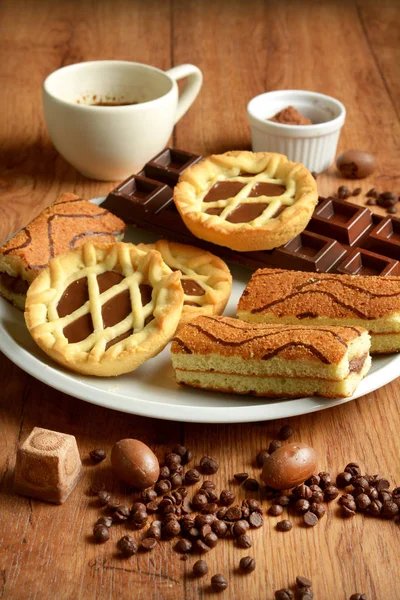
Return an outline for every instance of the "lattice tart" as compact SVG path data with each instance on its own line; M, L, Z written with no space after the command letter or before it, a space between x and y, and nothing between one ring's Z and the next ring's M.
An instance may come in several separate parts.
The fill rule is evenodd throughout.
M0 248L0 294L10 301L20 309L24 309L26 294L29 285L35 278L48 264L51 259L76 247L81 246L87 239L93 239L101 243L118 241L122 241L125 230L125 225L123 221L108 211L72 193L63 193L52 205L47 208L27 226L21 230Z
M152 249L159 251L165 263L174 271L178 270L182 273L181 282L184 293L184 304L181 317L180 324L185 323L202 314L213 315L218 315L223 312L230 296L232 284L232 277L228 267L222 260L211 253L192 246L171 242L164 240L160 240L153 244L140 244L136 247L145 251Z
M266 250L281 246L303 231L310 219L318 199L316 182L307 169L301 164L288 161L285 156L274 153L232 151L221 155L213 155L185 170L174 190L174 201L185 224L192 233L201 239L239 251L249 251Z
M28 290L25 314L26 324L34 340L50 357L68 368L81 373L100 376L117 375L134 370L145 361L159 353L173 336L180 318L184 297L180 279L180 272L172 272L155 249L146 253L129 244L120 243L99 245L87 242L84 246L52 260L47 268L37 277Z
M338 274L297 272L279 269L260 269L254 273L242 295L238 305L237 316L248 322L258 322L278 324L304 324L336 326L356 326L365 327L371 335L371 353L387 353L400 351L400 276L365 276Z
M180 329L175 337L171 346L172 361L177 381L183 384L215 391L270 397L302 397L306 396L349 397L370 368L371 360L369 353L370 339L367 331L359 327L338 327L294 326L258 324L249 324L239 320L226 317L210 317L204 316L195 319Z

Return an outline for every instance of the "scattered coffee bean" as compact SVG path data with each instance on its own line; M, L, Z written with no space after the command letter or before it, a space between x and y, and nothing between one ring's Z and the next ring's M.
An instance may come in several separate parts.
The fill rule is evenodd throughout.
M93 532L94 538L97 543L104 543L109 540L110 535L109 533L109 529L107 526L103 525L95 525Z
M211 525L212 531L219 537L217 538L222 538L226 536L228 529L228 528L225 522L219 520L215 520Z
M294 596L292 591L289 589L282 589L276 591L274 596L275 600L292 600Z
M399 508L398 506L395 502L391 501L385 501L387 502L383 502L382 510L381 512L381 516L386 519L392 519L398 515L399 513Z
M378 193L376 189L375 188L371 188L366 194L367 198L368 197L376 198L378 195Z
M173 452L171 453L178 454L181 458L181 459L185 456L187 452L187 448L184 446L177 444L178 445L174 445L171 450Z
M96 521L95 526L102 525L108 527L108 528L112 526L113 522L113 521L112 517L106 516L102 516Z
M203 554L210 552L210 548L206 543L199 539L196 539L193 544L193 548L196 553Z
M306 486L317 485L319 486L320 482L320 478L319 475L315 474L313 474L304 482Z
M389 206L387 209L387 213L394 214L398 212L398 210L396 206Z
M219 466L217 462L209 456L205 456L201 458L200 463L200 468L203 474L215 474L218 470Z
M326 511L326 509L322 504L318 503L311 503L310 506L310 511L317 516L318 519L320 519L325 515Z
M361 188L358 187L353 190L351 194L352 196L356 196L360 195L361 191Z
M278 496L273 500L273 504L275 504L283 506L287 506L290 504L290 500L289 496L285 495L280 495L282 496Z
M164 526L163 531L164 535L168 538L172 538L178 536L181 531L181 527L178 521L176 520L169 520Z
M256 463L259 468L262 468L266 459L269 457L269 452L266 450L261 450L257 455L256 459Z
M155 501L156 500L158 495L156 491L154 489L148 488L150 489L143 490L140 494L140 498L142 502L146 504L149 502Z
M296 501L295 506L296 511L302 514L306 513L310 508L310 504L308 500L304 499L300 499Z
M301 484L297 486L291 491L296 498L309 500L310 499L312 495L312 491L309 485Z
M201 477L201 475L197 469L191 469L185 473L185 484L188 485L192 485L200 481Z
M158 481L169 478L171 474L170 470L167 465L160 467L160 472L159 476Z
M239 548L249 548L252 546L252 542L250 537L246 534L241 534L236 538L236 542Z
M211 586L213 590L217 592L221 592L228 588L228 584L225 578L222 574L215 574L211 579Z
M303 515L303 520L305 525L309 527L314 527L318 522L318 517L313 513L309 511Z
M323 490L324 490L329 486L331 485L331 477L329 473L327 472L320 472L318 475L319 479L319 483L315 485L317 485Z
M158 495L163 495L167 493L171 490L171 483L168 479L164 479L157 482L154 487L155 491Z
M115 505L112 510L113 520L116 522L122 522L127 520L130 515L130 509L125 505Z
M237 521L242 518L242 511L240 507L238 506L231 506L227 511L225 516L226 520L231 521Z
M248 491L258 491L259 489L259 483L256 479L252 478L248 478L244 481L243 485L244 489L245 489Z
M268 451L270 455L271 454L276 451L276 450L282 446L281 441L277 440L273 440L269 445Z
M367 600L367 596L364 594L356 593L351 595L349 600Z
M131 508L131 514L133 514L138 511L146 511L146 505L141 502L137 502L133 504Z
M232 531L232 532L235 537L239 537L240 535L244 534L249 530L250 526L248 522L248 521L242 519L238 521L237 521L233 524Z
M349 463L348 463L345 468L344 471L349 473L353 476L361 475L361 470L358 464L353 462Z
M182 476L178 473L173 473L170 478L169 480L171 483L171 488L174 490L182 486Z
M207 515L211 515L215 514L218 510L218 506L215 502L212 502L208 503L202 508L201 513Z
M125 557L129 557L133 555L137 552L138 548L136 543L134 539L128 535L124 535L117 543L117 547L121 553Z
M106 459L106 454L105 450L101 449L95 449L89 452L90 459L92 463L97 464L101 462Z
M344 518L348 518L352 517L356 514L355 511L343 505L341 511L342 509L342 515Z
M99 503L101 506L105 506L108 505L111 499L111 494L104 490L102 490L98 493L98 497Z
M258 528L262 526L264 522L261 514L257 512L252 512L254 513L251 513L248 519L251 528Z
M152 514L158 511L158 508L159 506L157 502L149 502L146 506L146 511L151 514Z
M204 538L204 541L206 545L210 548L214 548L217 544L218 542L218 537L215 533L211 531L211 532L207 534Z
M277 530L284 532L290 531L292 528L292 522L289 520L285 519L278 522L276 526Z
M233 504L236 498L235 494L232 491L228 490L222 490L219 498L219 502L221 506L229 506Z
M348 198L351 194L350 190L346 187L348 186L340 186L338 189L338 195L339 199L344 200Z
M195 517L195 523L196 527L200 528L205 525L211 525L211 523L217 518L213 515L209 514L203 515L205 514L200 514Z
M181 538L176 544L174 548L178 553L182 553L182 554L186 553L190 553L192 550L192 543L189 539Z
M279 439L283 441L285 441L292 437L292 436L294 432L291 426L287 425L285 425L281 427L279 431Z
M366 203L368 206L372 206L377 204L377 200L374 198L369 198Z
M191 504L194 510L200 510L205 507L208 503L207 495L206 497L205 493L199 492L198 492L193 498L191 502Z
M254 571L256 566L255 559L249 556L245 557L241 558L239 565L240 569L245 573L250 573Z
M202 577L208 573L208 566L205 560L199 560L194 563L193 568L193 572L196 577Z
M283 508L281 505L277 504L273 504L268 510L268 514L271 516L280 516L283 512Z
M324 489L324 498L325 502L329 502L333 500L339 495L339 491L335 486L331 485L330 485Z
M296 585L300 588L310 588L312 587L312 583L311 580L303 576L297 576L296 579Z
M148 515L146 511L139 510L139 511L134 512L131 518L134 524L137 528L143 528L147 523L148 519Z
M157 543L157 539L154 537L147 537L141 541L140 546L140 550L148 552L152 550L156 547Z
M219 519L225 519L228 508L229 507L222 507L217 511L216 516Z
M364 493L360 493L356 498L355 502L358 510L361 511L365 511L371 503L371 501L368 495Z
M352 478L352 477L351 473L347 472L341 472L343 473L339 473L336 479L336 484L338 488L344 488L351 484L350 483Z
M162 535L162 533L161 526L155 526L153 521L153 523L149 528L146 533L146 538L153 538L156 540L160 540Z
M239 483L243 483L248 477L248 473L244 472L240 473L238 473L234 474L234 479Z

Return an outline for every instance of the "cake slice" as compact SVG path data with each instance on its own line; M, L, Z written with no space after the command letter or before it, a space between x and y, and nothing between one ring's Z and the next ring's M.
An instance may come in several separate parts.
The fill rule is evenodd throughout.
M279 324L299 324L333 326L350 326L365 327L371 335L371 353L383 353L398 352L400 348L400 276L365 276L299 272L279 269L260 269L254 273L240 299L237 311L237 317L248 322Z
M171 346L172 362L176 379L179 383L215 391L270 397L294 398L307 396L346 397L352 395L358 384L370 369L371 359L369 355L370 337L363 327L322 327L306 325L283 325L249 324L239 320L226 317L201 316L182 327L174 339Z
M125 230L125 225L123 221L108 211L71 193L63 193L51 206L46 209L26 227L21 230L0 248L0 294L20 309L24 310L27 289L36 276L46 267L51 259L81 245L88 239L100 242L112 242L122 240Z

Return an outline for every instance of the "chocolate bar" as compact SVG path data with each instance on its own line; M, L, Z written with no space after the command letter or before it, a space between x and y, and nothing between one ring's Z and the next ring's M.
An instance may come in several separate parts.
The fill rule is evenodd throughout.
M167 239L200 247L224 259L251 269L271 267L313 272L326 272L365 275L400 275L400 219L393 217L383 217L373 214L367 207L363 208L345 201L331 198L323 199L315 209L311 220L304 231L283 246L272 250L252 252L239 252L207 242L196 237L186 228L173 202L173 187L185 169L199 161L201 156L177 149L167 148L146 164L140 173L131 176L116 188L110 192L102 206L121 218L126 222L157 234Z

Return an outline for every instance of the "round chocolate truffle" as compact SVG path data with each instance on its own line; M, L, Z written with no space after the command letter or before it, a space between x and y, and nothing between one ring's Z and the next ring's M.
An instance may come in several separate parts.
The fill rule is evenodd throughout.
M138 489L144 489L149 487L155 483L158 479L160 471L159 463L157 458L150 448L141 441L133 439L122 439L113 446L111 454L111 461L113 469L120 479Z
M376 160L374 155L365 151L353 150L347 150L339 155L336 160L336 165L342 177L353 179L359 179L364 178L373 173L376 168Z
M265 460L261 476L266 485L274 489L280 490L292 488L302 483L317 471L317 457L314 449L302 443L290 443L279 448L274 452Z

